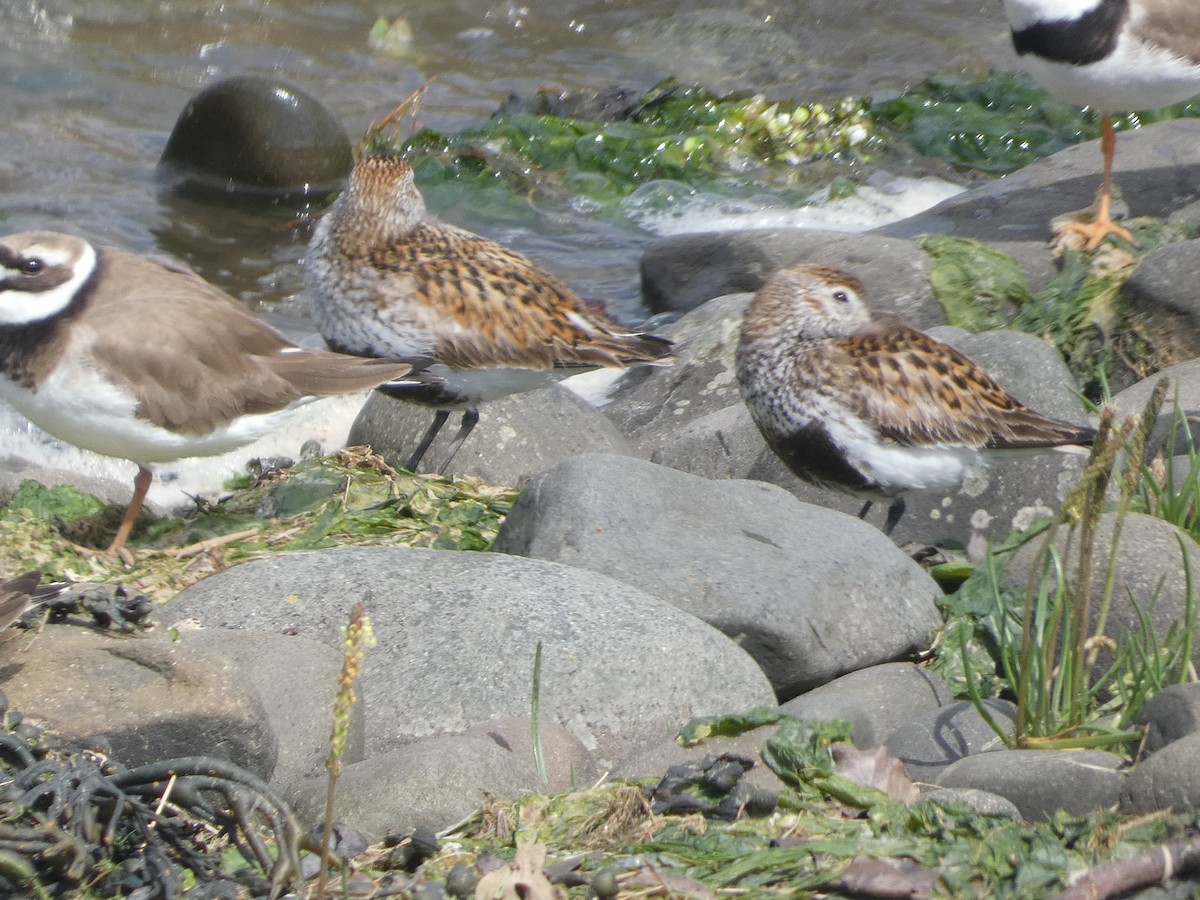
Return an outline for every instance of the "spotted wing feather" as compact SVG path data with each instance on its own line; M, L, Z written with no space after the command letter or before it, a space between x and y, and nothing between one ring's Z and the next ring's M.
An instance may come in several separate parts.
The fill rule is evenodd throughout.
M406 375L413 367L405 361L359 359L306 348L296 348L250 314L244 307L194 274L121 251L106 249L100 257L111 283L127 286L119 292L98 293L87 307L83 324L92 326L91 354L111 371L113 378L138 397L138 415L157 425L188 434L206 434L243 415L277 411L305 397L330 395L370 387ZM127 327L132 320L140 324L135 331ZM201 304L211 304L206 314Z
M671 341L654 335L626 332L604 314L587 306L565 283L510 249L472 233L441 224L424 223L405 239L373 255L372 265L412 277L417 292L430 305L442 310L454 325L440 329L435 355L440 363L462 368L505 366L535 369L566 367L621 367L631 363L670 363Z
M839 388L852 406L852 413L875 426L882 438L904 446L948 445L988 449L1018 449L1089 443L1094 435L1092 429L1054 420L1032 411L1015 399L980 367L958 351L894 319L882 318L866 331L830 343L827 352L833 355L827 371L838 372Z

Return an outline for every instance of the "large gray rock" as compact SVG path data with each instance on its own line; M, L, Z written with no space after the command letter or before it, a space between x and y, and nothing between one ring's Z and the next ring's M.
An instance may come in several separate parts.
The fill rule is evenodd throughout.
M1001 750L1005 747L1004 738L998 735L970 701L960 701L948 704L930 714L918 716L899 727L887 737L886 744L890 752L904 763L906 772L913 781L935 783L946 768L967 756ZM984 702L993 721L1011 735L1016 712L1014 704L1004 700L990 699Z
M1172 630L1183 626L1189 601L1189 573L1200 572L1200 549L1189 535L1162 519L1139 513L1128 513L1124 520L1117 545L1115 575L1105 633L1120 643L1139 632L1144 612L1155 632L1147 646L1156 646ZM1105 578L1114 538L1115 513L1103 513L1100 518L1095 534L1090 605L1093 626L1103 601ZM1004 571L1004 583L1023 593L1042 540L1029 543L1016 554ZM1078 536L1072 541L1069 555L1066 551L1067 532L1062 529L1056 543L1068 579L1074 582L1078 561ZM1200 667L1200 647L1193 641L1192 664Z
M517 486L524 483L534 473L550 467L567 458L585 452L632 453L627 441L602 412L562 386L554 385L544 389L510 396L482 405L479 421L444 472L449 475L473 475L493 484ZM381 454L391 466L403 466L433 420L434 409L373 393L352 426L347 445L366 444ZM453 412L419 466L424 471L439 471L443 467L459 427L460 414Z
M845 719L853 725L852 742L858 748L869 749L886 743L894 731L915 720L931 718L952 699L951 691L942 679L934 673L910 663L891 663L851 672L782 704L780 710L800 718L823 720Z
M1158 750L1128 772L1121 795L1121 807L1123 811L1135 814L1146 814L1165 809L1172 809L1178 812L1194 811L1200 804L1200 733L1192 733Z
M768 682L749 656L715 629L657 599L610 577L555 564L501 555L402 548L343 548L253 561L219 573L184 591L162 609L163 622L192 618L205 626L298 634L333 646L352 604L364 599L379 643L365 658L359 692L366 706L366 749L368 757L427 736L460 731L498 718L528 715L535 648L542 643L541 720L563 724L602 758L619 758L644 742L670 737L693 716L721 713L775 702Z
M439 832L466 817L485 803L489 794L508 801L534 788L536 781L531 765L486 736L461 734L429 737L345 766L338 780L334 807L336 819L364 832L371 841L379 841L389 834L406 834L423 825ZM307 823L321 823L324 815L327 781L323 778L313 778L303 785L296 807L297 814Z
M632 458L590 455L575 458L534 479L520 494L497 539L494 549L576 566L621 579L700 618L731 636L758 661L781 697L789 698L849 671L899 658L926 646L930 632L941 623L933 601L942 594L930 577L876 530L851 517L800 503L774 486L748 481L710 481Z
M267 726L274 737L279 751L271 783L285 800L293 802L304 779L323 775L330 748L333 708L344 654L336 649L308 639L290 635L236 632L225 629L184 630L180 631L179 642L185 649L196 649L230 659L229 676L252 688L261 700ZM364 754L364 725L363 704L356 704L352 710L343 758L345 764L361 760ZM295 689L298 683L306 686L302 692Z
M894 238L793 228L687 234L664 238L648 246L641 262L643 295L652 310L689 311L718 296L756 291L771 273L780 267L802 262L818 263L853 272L862 281L875 308L896 313L922 328L946 322L940 306L932 297L928 281L931 259L913 242Z
M1147 448L1150 455L1163 451L1186 456L1190 447L1194 449L1200 446L1200 362L1192 360L1165 369L1119 392L1111 401L1121 416L1141 416L1146 409L1159 382L1166 379L1167 387ZM1191 462L1185 458L1177 461L1182 471L1187 472ZM1175 443L1166 447L1173 435Z
M274 78L241 74L209 85L188 101L175 124L159 163L166 178L188 189L224 193L323 195L331 190L348 175L353 163L349 139L341 125L319 101L300 89Z
M1179 739L1200 731L1200 682L1171 685L1158 692L1144 704L1136 720L1137 724L1147 726L1143 747L1146 752L1153 753Z
M11 704L29 718L43 721L67 741L88 745L100 737L110 744L114 758L131 767L181 756L211 755L231 761L268 781L272 777L278 755L277 741L262 700L241 667L218 648L172 642L166 635L118 636L64 624L20 636L5 645L0 683Z
M947 768L938 779L938 784L944 787L981 789L1002 796L1014 803L1025 820L1039 821L1061 810L1074 814L1085 814L1110 808L1116 803L1121 792L1123 776L1120 757L1100 751L999 750L995 752L968 756Z
M1050 219L1062 213L1091 206L1100 185L1101 155L1098 140L1072 146L1012 173L954 197L914 217L879 229L877 233L905 237L926 233L943 233L985 241L1027 241L1044 248L1051 235ZM1131 207L1130 214L1166 217L1190 203L1195 198L1195 172L1200 163L1200 120L1179 119L1121 133L1113 177Z

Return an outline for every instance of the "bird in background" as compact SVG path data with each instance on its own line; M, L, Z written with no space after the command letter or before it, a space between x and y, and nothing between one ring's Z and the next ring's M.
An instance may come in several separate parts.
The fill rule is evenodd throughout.
M814 484L862 495L894 498L883 530L889 535L905 511L902 493L915 490L953 488L992 457L1006 452L1091 444L1095 430L1052 419L1026 408L965 355L888 314L872 318L860 281L850 274L820 265L800 264L777 270L755 294L744 315L736 357L736 370L741 396L768 445L794 474Z
M392 396L436 408L434 419L405 466L415 472L451 411L462 410L461 424L442 472L478 421L479 404L508 395L542 387L573 374L600 367L620 369L636 365L666 365L673 362L671 341L655 334L630 332L582 300L566 284L525 257L492 240L430 218L408 162L393 155L365 155L357 161L345 190L316 225L305 260L305 280L314 317L328 345L337 351L368 356L428 356L434 361L428 370L444 380L433 386L384 391Z
M0 237L0 396L42 430L83 449L137 463L134 494L109 550L131 562L125 545L151 482L153 465L188 457L219 455L249 443L276 427L295 407L315 399L379 386L427 386L437 379L419 372L423 360L369 359L296 346L257 319L236 300L185 268L63 233L40 231Z
M1035 80L1049 92L1071 103L1100 111L1103 175L1093 220L1062 225L1059 232L1081 234L1087 249L1092 249L1111 233L1136 246L1132 234L1112 219L1112 169L1116 143L1112 113L1152 109L1180 102L1200 93L1200 3L1183 0L1003 0L1016 53Z

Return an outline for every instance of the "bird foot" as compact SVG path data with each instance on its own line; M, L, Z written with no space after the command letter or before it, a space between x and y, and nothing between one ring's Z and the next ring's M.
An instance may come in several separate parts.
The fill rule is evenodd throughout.
M1126 217L1128 210L1116 189L1107 198L1102 191L1091 206L1085 209L1059 215L1050 222L1055 235L1052 241L1055 255L1060 257L1065 250L1093 250L1110 235L1114 235L1134 247L1140 246L1130 231L1117 223L1114 219Z

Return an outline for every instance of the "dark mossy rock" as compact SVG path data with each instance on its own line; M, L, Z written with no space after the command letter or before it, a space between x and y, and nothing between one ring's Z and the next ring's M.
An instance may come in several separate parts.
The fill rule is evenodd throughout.
M177 189L192 192L258 196L325 195L338 186L348 174L353 164L351 146L344 128L318 100L303 91L276 79L257 76L235 76L208 86L189 101L178 118L159 162L159 172Z

